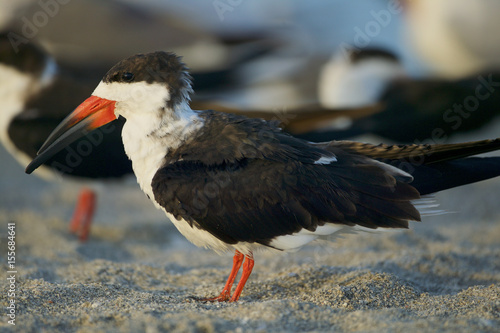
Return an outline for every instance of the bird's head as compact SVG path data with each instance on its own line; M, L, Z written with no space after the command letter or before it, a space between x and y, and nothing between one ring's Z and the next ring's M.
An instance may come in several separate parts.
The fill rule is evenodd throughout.
M179 57L172 53L162 52L135 55L121 61L111 68L96 88L92 95L93 100L105 100L115 102L114 107L116 116L120 115L126 118L133 117L142 112L156 112L163 109L175 110L181 105L189 102L192 91L191 86L191 79L186 67Z
M176 54L164 52L156 52L145 54L137 54L121 61L111 68L98 85L90 97L82 103L58 125L40 149L37 156L25 170L29 174L55 154L72 142L90 132L122 116L129 121L146 126L160 123L165 116L175 117L176 113L189 108L188 105L192 91L190 76L185 65Z

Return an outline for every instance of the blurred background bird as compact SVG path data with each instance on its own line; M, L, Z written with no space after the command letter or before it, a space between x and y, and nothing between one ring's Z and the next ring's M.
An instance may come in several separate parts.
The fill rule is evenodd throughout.
M406 143L446 143L467 132L467 139L483 139L497 132L500 78L498 74L500 49L496 14L499 6L495 0L425 0L399 1L379 0L293 1L281 2L257 1L194 0L172 1L148 0L139 2L127 0L19 1L0 0L0 27L14 60L0 59L0 63L15 68L20 59L20 48L35 44L44 65L50 58L59 68L58 74L80 87L81 95L63 85L56 89L47 85L48 71L37 71L37 79L42 81L25 89L15 115L4 116L2 142L10 153L19 158L19 146L25 146L24 154L33 155L42 141L32 144L26 134L19 135L14 145L8 127L30 124L29 130L43 135L40 129L47 125L40 116L49 114L63 117L79 104L114 63L133 54L160 50L171 51L183 56L194 78L193 110L211 108L279 121L287 131L311 141L324 141L362 136L362 141ZM11 188L18 179L2 178L0 185ZM9 78L0 73L0 86L9 86ZM127 161L118 162L126 174L130 167ZM52 99L53 94L64 96L64 103ZM0 104L3 113L8 99L4 97ZM2 209L9 210L5 193ZM121 153L121 145L112 151ZM2 161L10 157L2 152ZM89 175L81 177L86 184ZM19 177L24 177L19 166Z
M52 57L36 44L31 42L19 45L16 52L10 42L7 34L0 34L0 140L7 150L23 165L34 157L48 135L67 115L67 110L72 109L79 100L92 91L90 84L99 77L98 71L87 68L86 72L60 67ZM95 133L94 137L80 140L67 150L62 152L46 163L46 167L38 174L48 179L63 176L89 180L117 179L132 173L132 167L125 154L121 141L122 120L119 124ZM83 188L70 225L70 231L78 234L81 240L86 240L95 208L95 193L88 188ZM80 156L87 156L89 160L85 161Z
M361 118L348 116L344 121L337 120L321 130L300 134L304 139L315 141L339 140L369 133L398 142L417 142L445 140L451 136L480 129L498 118L500 101L500 72L491 70L455 79L439 77L411 78L407 73L396 55L386 50L368 48L359 50L348 50L348 57L337 55L324 66L320 74L319 89L320 104L326 108L352 108L380 104L379 110Z

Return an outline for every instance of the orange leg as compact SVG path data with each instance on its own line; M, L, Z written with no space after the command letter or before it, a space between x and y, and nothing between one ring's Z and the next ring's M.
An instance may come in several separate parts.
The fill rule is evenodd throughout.
M78 235L79 240L83 242L87 240L90 232L90 228L95 209L96 198L96 194L91 190L87 188L83 188L80 193L78 200L70 225L70 232Z
M243 254L236 250L233 259L233 266L230 274L224 288L221 293L218 297L195 299L201 301L217 301L221 302L228 301L232 302L237 301L250 274L254 265L254 262L252 254L246 256L246 261ZM238 284L235 293L231 299L231 289L242 263L243 263L243 269L242 276Z
M230 298L230 302L234 302L238 300L247 281L251 273L254 266L254 261L252 253L250 253L246 258L245 263L244 261L242 275L234 293L231 299Z

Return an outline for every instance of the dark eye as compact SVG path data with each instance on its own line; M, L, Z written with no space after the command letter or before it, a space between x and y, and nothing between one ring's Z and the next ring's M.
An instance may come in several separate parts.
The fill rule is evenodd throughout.
M133 80L134 78L134 74L129 72L124 72L126 73L123 73L121 78L122 78L123 81L129 82Z

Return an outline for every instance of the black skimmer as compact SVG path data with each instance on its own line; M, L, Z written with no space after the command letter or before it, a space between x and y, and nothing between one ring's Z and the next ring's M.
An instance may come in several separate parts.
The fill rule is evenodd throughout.
M40 47L33 43L19 45L16 53L7 34L0 34L0 104L2 108L0 115L0 140L9 152L23 165L35 157L38 150L51 132L83 98L89 94L101 75L95 76L95 71L75 72L67 68L62 68ZM64 151L58 153L48 161L39 176L69 176L73 179L99 180L120 178L132 173L131 164L124 151L121 141L121 129L124 119L101 129L92 140L83 138L75 142ZM96 193L88 187L84 187L81 192L70 225L70 231L77 234L82 241L87 239L96 204Z
M389 51L377 49L348 50L345 56L337 56L325 66L320 82L319 97L322 106L327 107L357 108L369 105L380 105L379 109L360 118L354 111L352 118L347 114L343 122L324 123L323 128L305 133L298 133L299 137L313 141L325 141L335 139L343 139L368 133L375 134L399 142L429 142L442 143L454 134L476 130L487 124L500 115L500 72L478 73L470 77L457 80L430 78L412 79L407 76L397 57Z
M131 160L139 185L157 208L162 210L185 237L196 245L218 251L235 250L233 268L220 296L204 300L237 302L254 265L253 252L261 247L280 251L295 250L316 239L356 226L368 228L407 228L410 221L420 221L420 214L414 204L423 195L490 178L500 175L500 157L480 158L468 156L500 149L500 139L456 144L395 146L375 145L346 141L311 143L282 132L273 122L214 111L193 111L189 105L191 86L187 68L174 53L157 52L135 55L120 62L109 70L92 94L59 125L41 148L39 154L25 169L30 173L73 140L122 116L126 119L122 134L125 151ZM232 285L241 266L244 272L232 296Z

